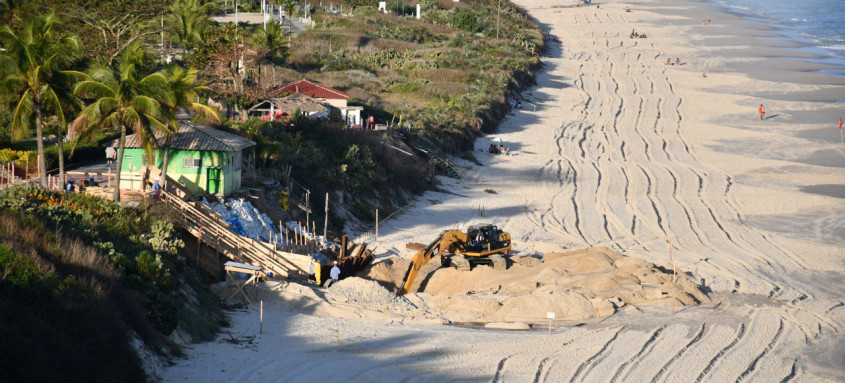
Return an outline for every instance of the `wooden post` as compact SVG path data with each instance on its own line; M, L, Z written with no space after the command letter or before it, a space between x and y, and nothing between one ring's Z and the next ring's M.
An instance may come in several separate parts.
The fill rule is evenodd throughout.
M289 232L286 227L284 232L285 234L285 246L284 246L286 250L284 251L289 252L290 252L290 243L289 236Z
M202 236L202 221L200 221L199 226L198 240L197 257L197 264L201 267L202 263L201 256Z
M216 241L217 245L215 249L216 250L215 265L215 278L219 280L219 274L220 266L219 261L220 263L220 242L219 244L220 235L219 226L215 226L216 230L216 236L217 240Z
M262 334L263 332L263 300L261 300L260 303L260 328L259 333Z
M375 239L377 242L379 235L379 211L380 210L376 209L375 214L375 218L376 222L375 223Z
M327 238L327 223L329 207L329 193L326 193L325 211L324 230L324 238L328 239Z
M284 228L282 220L280 220L279 223L279 242L283 242L284 236ZM284 248L284 242L282 245L282 248Z
M312 234L314 238L313 237L314 247L316 250L316 230L315 223L316 222L312 221Z
M301 246L302 242L302 227L301 222L297 221L298 225L297 240L297 245L300 246Z
M672 262L673 270L673 283L677 283L677 275L675 263L672 250L674 246L673 242L670 240L667 245L669 249L670 261Z
M111 180L111 167L108 168L107 181L107 188L110 188Z
M29 155L27 155L26 160L25 178L27 181L29 177L28 177L29 159Z

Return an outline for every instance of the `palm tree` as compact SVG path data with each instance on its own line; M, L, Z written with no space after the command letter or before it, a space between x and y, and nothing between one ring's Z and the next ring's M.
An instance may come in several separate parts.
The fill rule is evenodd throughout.
M8 74L3 81L4 88L12 91L17 101L14 111L12 127L13 138L19 138L34 124L36 131L37 148L38 152L39 179L42 186L47 187L47 173L43 130L46 117L55 116L60 126L65 126L66 122L62 100L69 100L69 85L78 73L69 70L79 48L79 42L76 38L57 34L53 29L59 21L55 15L51 13L45 16L37 16L26 20L22 31L19 35L8 25L0 25L0 38L5 46L6 52L2 59L2 66Z
M164 114L168 120L167 129L164 129L165 143L165 148L162 172L162 179L166 186L166 176L169 159L170 146L173 133L178 133L179 127L179 123L176 115L180 108L193 110L196 114L208 121L219 123L220 119L219 115L215 109L195 101L199 99L198 92L205 90L207 88L196 83L197 77L197 69L191 69L186 70L175 64L166 69L164 73L166 77L170 94L171 96L169 102L163 104Z
M293 15L296 9L297 4L295 0L287 0L284 4L284 8L286 13L289 25L289 31L292 32L292 25Z
M96 65L89 70L87 79L78 83L73 91L79 96L94 101L84 108L71 126L73 132L79 133L80 138L88 137L99 129L120 129L120 134L117 163L117 175L114 193L114 200L119 201L120 180L127 128L132 128L150 158L152 158L153 148L158 146L156 139L152 132L153 128L166 129L163 113L163 104L170 104L172 97L168 91L167 80L162 72L152 73L152 61L146 54L141 44L137 43L130 46L123 52L115 66Z
M177 37L182 44L184 49L191 49L195 43L201 41L203 30L208 21L208 15L214 4L213 2L202 4L202 0L177 0L171 7L177 30Z
M275 65L279 59L287 57L293 57L291 50L284 45L286 36L292 32L285 32L283 27L275 23L268 23L265 29L258 29L255 36L259 44L263 45L265 49L261 55L260 60L263 63L270 63L272 67L273 83L275 87Z

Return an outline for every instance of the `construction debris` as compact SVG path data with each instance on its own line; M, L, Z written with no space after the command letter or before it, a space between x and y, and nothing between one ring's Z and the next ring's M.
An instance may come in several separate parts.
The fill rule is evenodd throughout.
M275 230L275 226L270 218L265 214L258 211L250 202L240 198L232 198L225 201L225 203L217 202L210 202L202 198L202 203L206 205L219 214L221 219L228 223L233 231L245 237L267 242L271 237L271 233Z

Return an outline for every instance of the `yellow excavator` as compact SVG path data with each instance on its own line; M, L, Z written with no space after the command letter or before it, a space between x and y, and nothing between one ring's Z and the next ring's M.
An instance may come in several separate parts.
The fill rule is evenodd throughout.
M437 239L415 254L406 272L397 295L403 295L409 292L420 269L430 261L433 256L441 255L441 265L445 267L454 267L459 270L469 271L475 265L488 265L496 269L507 269L507 261L505 256L510 255L511 247L511 238L509 233L499 230L495 225L487 224L469 226L466 232L459 230L444 230Z

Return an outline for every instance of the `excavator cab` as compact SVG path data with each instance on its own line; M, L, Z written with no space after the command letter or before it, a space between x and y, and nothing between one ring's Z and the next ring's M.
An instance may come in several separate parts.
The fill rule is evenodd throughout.
M462 248L461 241L455 241L455 249L450 249L451 252L470 253L485 253L490 251L503 252L508 255L510 251L510 239L507 233L500 232L495 225L484 224L486 225L475 225L468 228L466 234L465 248ZM500 237L501 233L505 235L505 239Z
M468 227L466 233L454 231L445 235L451 235L451 238L442 238L447 240L449 246L441 246L441 265L445 267L454 267L460 270L469 270L476 265L487 265L497 269L506 269L506 261L504 256L510 254L511 245L509 234L501 231L493 224L480 224Z

